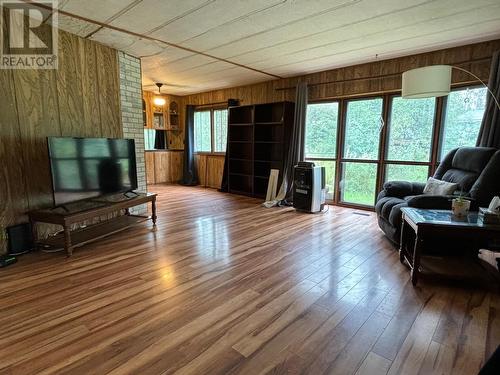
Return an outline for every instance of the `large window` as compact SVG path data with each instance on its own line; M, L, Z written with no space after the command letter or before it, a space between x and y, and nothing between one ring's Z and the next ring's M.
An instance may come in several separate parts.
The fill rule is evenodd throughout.
M195 152L211 152L212 148L211 123L211 111L195 111L194 118L194 128Z
M338 116L339 107L338 102L311 104L307 107L305 152L306 160L312 161L317 165L325 167L326 173L326 185L328 189L327 197L332 200L333 198L336 164L337 152L337 138Z
M342 167L342 171L340 184L341 194L340 200L343 202L370 206L374 204L376 189L380 139L380 134L383 123L382 118L383 98L373 98L375 99L357 100L351 100L346 102L345 137L343 148Z
M194 134L195 152L226 152L227 130L227 109L211 109L209 110L203 110L195 111L194 118Z
M213 135L214 141L214 152L225 152L226 150L227 137L228 123L228 113L227 109L218 109L213 111L213 121L214 125L213 128L214 137Z
M305 150L306 159L326 167L326 178L329 191L328 198L337 203L361 206L373 206L378 192L386 181L397 180L424 182L436 169L442 156L455 147L475 145L485 107L487 90L483 88L472 87L456 89L447 97L415 99L404 99L399 96L390 94L374 98L344 99L332 102L312 103L308 105L307 112ZM338 186L338 191L333 190Z
M400 97L393 97L391 101L391 107L389 123L389 132L387 159L391 160L408 161L429 162L431 158L431 153L436 102L435 98L415 99L404 99Z
M431 162L431 156L434 124L435 120L436 102L436 98L414 99L404 99L400 97L391 97L391 101L388 128L388 135L386 160L390 161L385 166L385 181L403 180L414 182L423 182L427 179Z
M449 151L457 147L464 146L475 146L485 108L487 88L471 88L452 91L445 99L446 106L442 133L441 149L440 153L441 157L445 156Z

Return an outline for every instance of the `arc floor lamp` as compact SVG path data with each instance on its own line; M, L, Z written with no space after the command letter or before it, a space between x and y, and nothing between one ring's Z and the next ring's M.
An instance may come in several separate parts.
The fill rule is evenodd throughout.
M500 108L499 100L493 93L486 83L481 80L477 75L465 69L456 66L446 65L434 65L425 67L418 68L407 71L402 74L402 98L421 98L445 96L449 94L451 90L451 83L452 69L462 71L470 75L480 82L488 91L494 100L499 110Z

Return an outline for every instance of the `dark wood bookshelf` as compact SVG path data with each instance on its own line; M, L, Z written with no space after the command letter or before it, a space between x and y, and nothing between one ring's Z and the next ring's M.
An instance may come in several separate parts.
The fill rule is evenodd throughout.
M228 129L228 147L227 151L228 165L228 180L229 192L236 194L265 198L271 169L280 169L278 187L281 183L285 153L288 151L288 144L293 123L294 111L294 102L278 102L273 103L233 107L229 108Z

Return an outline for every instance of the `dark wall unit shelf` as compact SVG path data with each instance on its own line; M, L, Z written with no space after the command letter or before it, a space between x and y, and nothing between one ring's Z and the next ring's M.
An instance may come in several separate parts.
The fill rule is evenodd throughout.
M245 141L252 142L253 140L253 131L254 133L253 125L245 126L239 126L230 124L229 127L228 138L229 142L240 141Z
M229 108L228 131L228 147L227 151L228 165L228 178L229 192L262 198L266 195L270 169L280 169L278 187L281 183L284 158L287 151L290 134L293 125L294 103L288 102L278 102L274 103L233 107Z

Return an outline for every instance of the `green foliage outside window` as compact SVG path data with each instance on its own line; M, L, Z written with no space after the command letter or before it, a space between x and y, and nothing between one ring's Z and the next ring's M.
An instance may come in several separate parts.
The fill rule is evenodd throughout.
M472 88L452 91L446 99L446 106L441 151L440 156L444 157L448 152L457 147L466 146L475 146L485 108L487 88Z
M214 152L225 152L226 150L227 133L228 127L228 110L226 109L213 110L214 122Z
M194 118L194 135L195 151L200 152L211 152L211 126L210 111L195 111Z
M364 163L348 162L343 164L343 171L340 186L342 194L342 201L345 202L372 206L375 202L377 168L377 164L371 163Z
M373 99L348 101L347 107L344 154L344 158L351 159L378 159L379 142L381 125L381 121L383 98L376 98Z
M430 162L433 131L433 127L435 112L435 98L415 99L404 99L400 97L394 97L392 101L389 128L388 154L387 156L388 160Z
M386 181L398 181L421 182L425 182L428 178L429 166L410 165L386 164Z
M338 113L338 102L333 102L329 103L310 104L307 108L306 129L305 156L309 158L336 158L337 131Z

